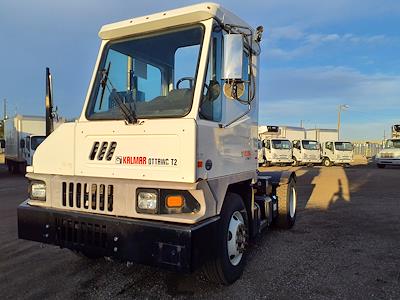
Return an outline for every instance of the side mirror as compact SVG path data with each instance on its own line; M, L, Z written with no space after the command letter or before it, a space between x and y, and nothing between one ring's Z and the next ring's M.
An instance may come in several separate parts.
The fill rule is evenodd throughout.
M20 142L20 148L23 148L21 149L25 148L25 140L21 139Z
M5 148L5 141L6 140L2 139L0 141L0 148L3 149Z
M243 78L242 69L243 71L243 55L244 45L243 38L241 34L224 34L224 45L223 74L222 78L226 80L242 80Z

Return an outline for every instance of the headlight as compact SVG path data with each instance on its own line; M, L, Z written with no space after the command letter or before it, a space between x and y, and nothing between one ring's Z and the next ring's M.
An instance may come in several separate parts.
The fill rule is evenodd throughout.
M30 184L29 192L30 196L30 199L35 200L45 201L46 199L46 184L43 182L36 181L32 181Z
M136 192L136 210L138 213L159 214L167 214L190 213L196 213L200 211L200 205L196 199L188 191L182 190L152 189L140 188Z
M138 212L151 213L157 213L158 209L158 191L154 189L142 189L137 191L137 210Z

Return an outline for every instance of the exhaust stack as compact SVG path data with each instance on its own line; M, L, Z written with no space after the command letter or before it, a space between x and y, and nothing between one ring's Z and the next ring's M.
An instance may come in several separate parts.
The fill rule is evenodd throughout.
M50 70L47 66L46 71L46 94L45 99L46 119L46 136L48 136L53 132L54 128L54 124L53 119L54 119L53 106L53 100L52 83L52 79L50 71Z

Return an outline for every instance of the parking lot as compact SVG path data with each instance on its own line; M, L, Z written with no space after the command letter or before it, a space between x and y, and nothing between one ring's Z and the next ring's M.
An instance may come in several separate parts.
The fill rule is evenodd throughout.
M251 247L244 275L239 281L228 287L211 284L205 280L200 272L190 275L182 275L136 264L129 266L103 259L91 260L76 255L72 252L55 247L17 239L16 206L26 198L28 181L21 175L9 175L4 165L0 165L0 298L20 298L90 298L94 299L113 298L158 298L175 297L217 298L318 299L346 298L363 299L400 299L400 168L377 169L374 165L361 162L348 168L338 167L297 167L299 199L297 221L294 228L289 231L272 230L263 233L261 238ZM288 169L291 167L276 167L273 169Z

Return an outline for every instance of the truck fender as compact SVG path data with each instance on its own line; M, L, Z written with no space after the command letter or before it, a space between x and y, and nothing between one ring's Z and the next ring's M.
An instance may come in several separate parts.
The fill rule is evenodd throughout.
M272 186L284 185L289 183L292 178L296 183L297 180L296 173L292 171L275 171L273 172L259 172L258 176L269 176Z

